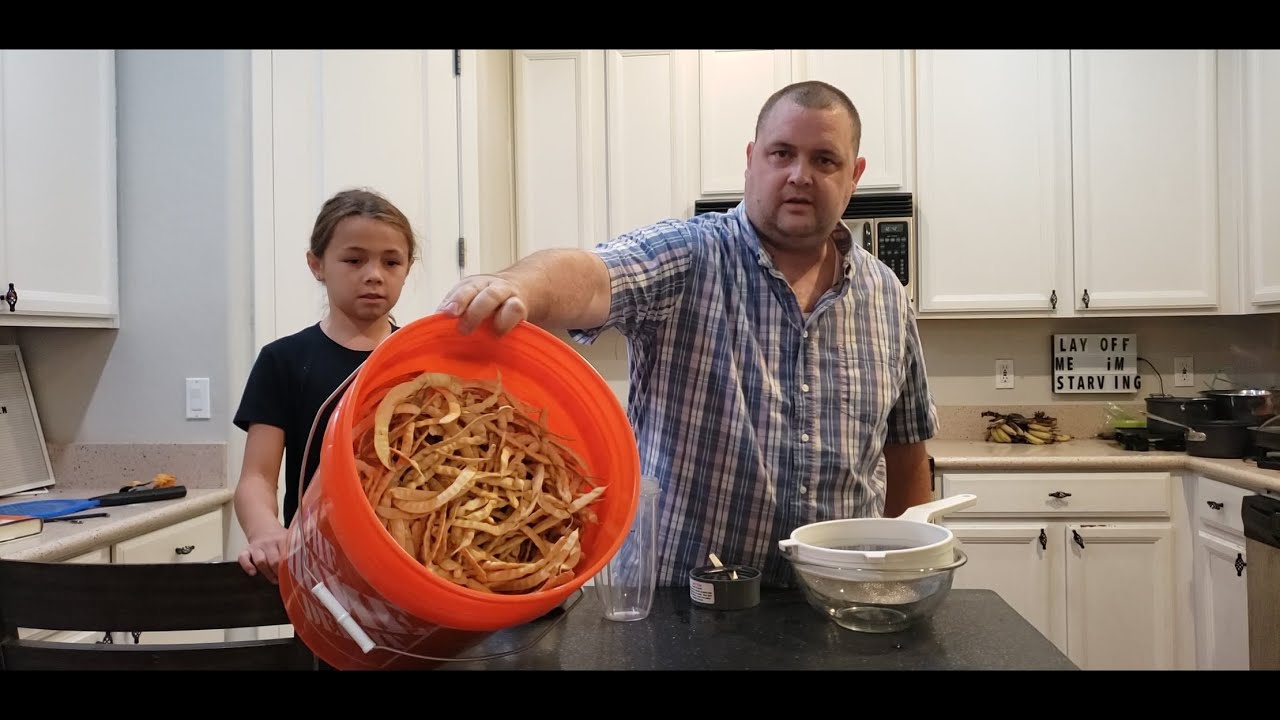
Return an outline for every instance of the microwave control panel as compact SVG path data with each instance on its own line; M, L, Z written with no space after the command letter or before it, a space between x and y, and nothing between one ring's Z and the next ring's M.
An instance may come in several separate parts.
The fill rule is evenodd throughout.
M909 247L909 224L904 220L896 220L890 221L882 220L877 223L876 230L876 256L893 270L904 286L909 284L911 280L910 268L911 262Z

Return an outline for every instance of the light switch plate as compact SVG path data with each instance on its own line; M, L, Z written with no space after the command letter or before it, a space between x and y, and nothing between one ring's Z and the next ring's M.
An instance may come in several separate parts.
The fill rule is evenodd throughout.
M996 359L996 366L995 387L998 389L1012 389L1015 385L1013 363L1013 359Z
M1194 379L1193 358L1190 356L1174 358L1174 387L1194 387Z
M210 401L209 378L186 378L186 419L207 419L211 418L210 409Z

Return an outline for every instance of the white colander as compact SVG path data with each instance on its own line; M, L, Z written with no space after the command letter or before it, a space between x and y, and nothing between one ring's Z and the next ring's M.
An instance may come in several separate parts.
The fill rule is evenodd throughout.
M794 562L833 568L899 570L918 570L948 566L955 561L953 532L934 522L948 513L974 505L977 501L976 495L961 494L910 508L897 518L868 518L835 520L808 524L795 529L788 538L779 541L780 551Z

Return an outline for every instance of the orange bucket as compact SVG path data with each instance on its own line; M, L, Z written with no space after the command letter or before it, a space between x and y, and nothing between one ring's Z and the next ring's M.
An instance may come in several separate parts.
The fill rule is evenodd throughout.
M600 375L568 344L526 321L499 339L487 324L465 337L457 332L455 319L439 313L408 324L383 341L366 360L335 407L324 434L319 465L288 531L289 553L280 570L280 589L296 635L321 659L338 670L419 667L453 659L495 631L522 625L555 609L605 566L623 544L637 508L640 470L637 443L623 407ZM572 580L553 589L522 594L487 593L461 586L434 574L402 548L380 522L363 489L356 469L352 432L368 394L396 378L425 371L447 373L466 379L497 380L513 397L530 406L546 410L546 427L582 458L587 474L608 487L592 507L599 520L582 528L581 555Z

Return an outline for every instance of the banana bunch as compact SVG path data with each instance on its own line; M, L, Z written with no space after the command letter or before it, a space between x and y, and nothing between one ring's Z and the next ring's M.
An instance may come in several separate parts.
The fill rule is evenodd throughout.
M991 418L984 437L988 442L1007 443L1021 443L1041 445L1070 441L1071 436L1058 432L1057 419L1046 414L1042 411L1037 411L1031 419L1018 413L1003 414L992 411L984 411L980 416Z

